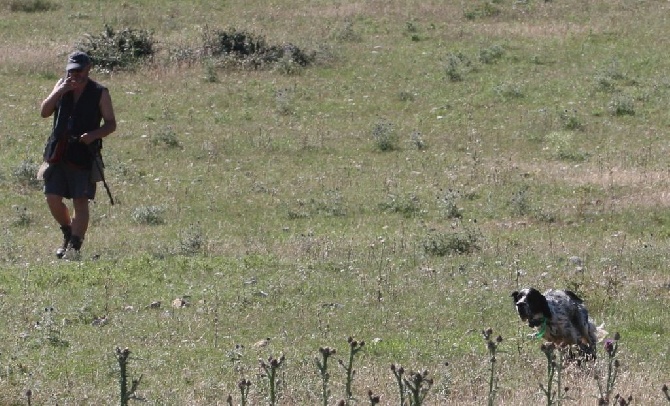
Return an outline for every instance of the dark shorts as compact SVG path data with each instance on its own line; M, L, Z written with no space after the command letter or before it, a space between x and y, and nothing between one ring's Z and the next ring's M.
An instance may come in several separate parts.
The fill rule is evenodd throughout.
M79 169L64 163L53 164L45 175L44 188L44 193L60 196L70 199L84 197L93 200L96 193L96 184L91 181L91 171Z

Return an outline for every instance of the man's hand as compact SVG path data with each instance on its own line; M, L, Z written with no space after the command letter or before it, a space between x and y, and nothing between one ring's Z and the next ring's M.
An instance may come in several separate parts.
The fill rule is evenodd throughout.
M89 133L83 133L83 134L79 136L79 142L89 145L90 144L96 140L95 136Z
M76 87L77 83L72 77L66 77L68 78L63 78L59 79L59 81L56 86L56 92L61 95L62 95L71 91Z

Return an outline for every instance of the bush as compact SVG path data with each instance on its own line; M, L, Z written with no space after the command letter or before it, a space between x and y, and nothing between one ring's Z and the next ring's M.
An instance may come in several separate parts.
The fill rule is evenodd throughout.
M19 227L24 227L28 226L32 222L32 218L27 208L24 206L13 205L12 207L14 211L15 216L12 222L13 225Z
M24 160L14 169L13 174L19 184L25 186L30 187L37 188L41 185L41 181L36 178L37 174L40 164L36 163L31 160Z
M192 225L181 234L180 245L180 253L187 256L199 254L205 250L206 246L206 239L201 228L197 225Z
M481 248L479 242L481 237L471 230L465 230L461 231L456 231L449 233L432 233L425 238L422 245L426 254L437 256L468 254L479 251Z
M59 5L50 1L46 0L12 0L9 4L9 9L13 12L23 12L28 13L43 12L52 10L57 9Z
M467 56L460 52L456 53L449 53L447 56L447 62L445 70L448 79L452 82L458 82L462 81L464 76L471 68L471 62Z
M139 30L128 28L116 31L106 24L104 32L97 36L93 35L87 34L85 39L78 47L89 55L97 67L103 69L111 71L117 69L129 68L154 55L154 41L151 34L145 30Z
M574 110L565 109L560 115L560 119L563 124L563 128L566 130L575 131L579 131L584 129L584 126L578 115L578 111Z
M180 148L181 146L177 134L171 126L167 126L161 130L150 138L150 142L152 146L156 147L161 145L169 148Z
M505 52L503 47L499 45L494 45L490 47L480 50L479 57L480 61L485 64L491 64L501 59Z
M472 9L464 12L465 18L469 20L474 20L478 18L486 18L495 17L501 14L501 10L496 6L492 3L496 3L493 1L487 2L476 6Z
M280 63L284 71L288 65L307 66L313 62L314 58L313 53L307 53L291 43L280 45L268 45L264 37L233 29L229 31L213 30L206 30L204 34L204 55L211 57L222 57L229 58L250 66L255 69L268 65L274 65ZM289 73L295 72L289 69Z
M264 38L242 31L233 30L232 31L206 30L204 34L204 46L205 54L211 56L219 56L234 55L240 57L246 57L257 54L267 47L266 43Z
M376 123L372 131L372 136L378 149L382 151L392 151L398 149L398 143L399 139L394 129L393 123L387 120L381 120Z
M635 115L635 104L634 100L630 97L625 95L618 95L612 99L609 104L609 109L612 115L619 116L624 116L629 115L631 116Z
M494 87L493 91L501 98L505 100L523 98L524 96L523 92L520 86L514 83L503 83Z
M135 222L139 224L150 225L160 225L166 223L163 217L165 210L162 206L143 206L135 209L132 214L132 217Z
M407 218L411 218L420 215L422 211L420 199L414 194L409 193L404 196L389 195L386 201L378 205L381 210L385 212L399 213L400 214Z

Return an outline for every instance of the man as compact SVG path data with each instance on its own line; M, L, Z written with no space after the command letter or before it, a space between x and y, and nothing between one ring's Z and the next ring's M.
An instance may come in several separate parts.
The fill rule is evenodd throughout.
M103 138L115 131L116 122L110 94L107 88L89 78L91 60L86 53L77 51L69 55L66 67L66 76L58 80L52 91L41 104L41 117L46 118L54 114L53 129L45 147L44 160L48 167L44 175L44 191L50 212L59 225L63 234L63 245L56 250L57 258L63 258L68 251L72 251L75 255L79 253L89 224L89 200L95 199L96 185L91 176L92 170L98 170L96 159L101 147ZM63 199L72 199L73 213L71 214Z

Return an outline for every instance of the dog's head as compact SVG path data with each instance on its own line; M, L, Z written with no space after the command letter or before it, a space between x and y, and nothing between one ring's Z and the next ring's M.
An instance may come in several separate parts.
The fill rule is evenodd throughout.
M523 321L528 321L530 326L533 327L537 325L543 317L550 320L552 316L550 308L544 295L534 288L527 288L512 293L512 297L518 313L520 317Z

